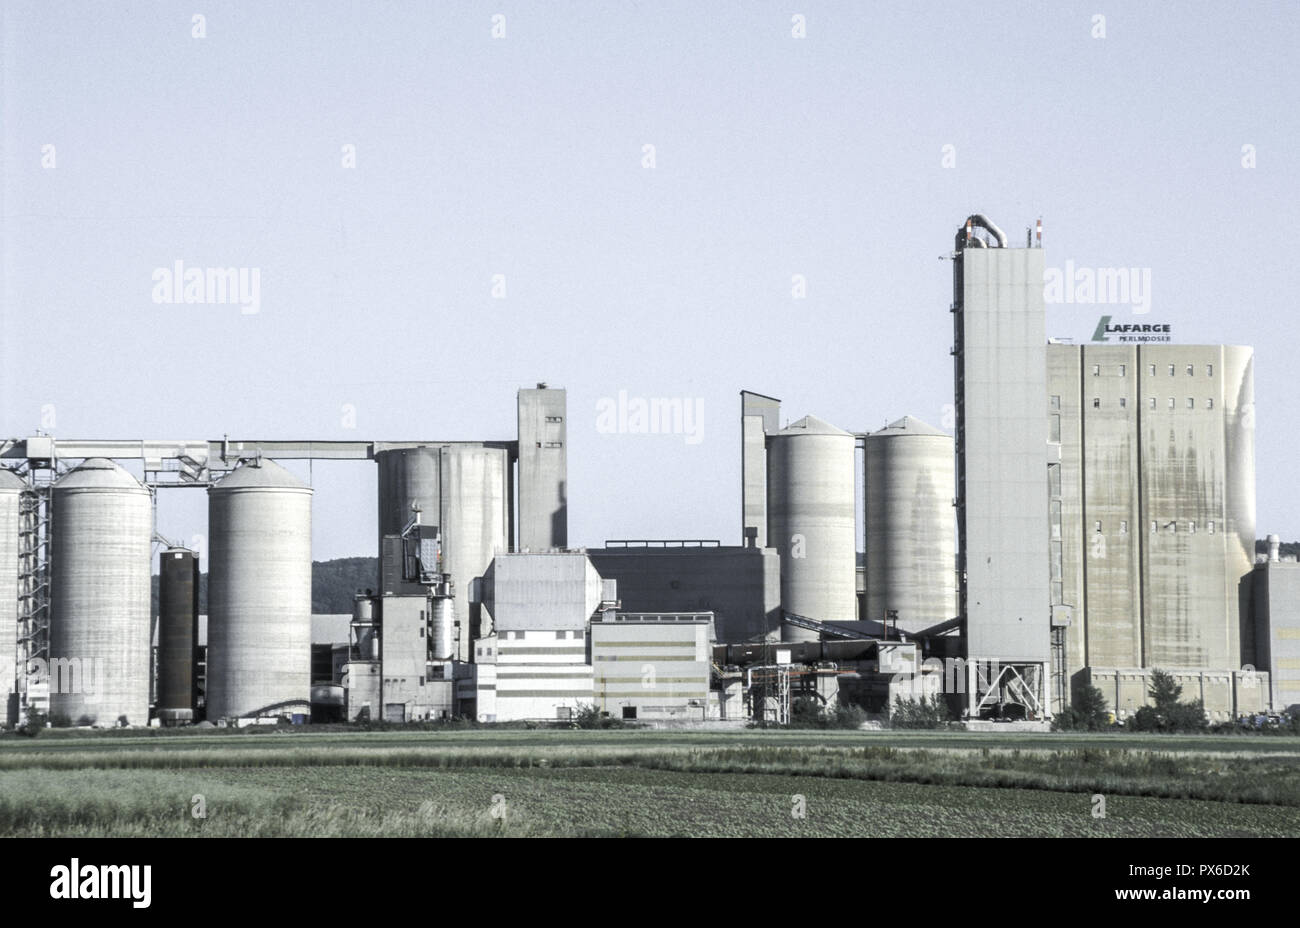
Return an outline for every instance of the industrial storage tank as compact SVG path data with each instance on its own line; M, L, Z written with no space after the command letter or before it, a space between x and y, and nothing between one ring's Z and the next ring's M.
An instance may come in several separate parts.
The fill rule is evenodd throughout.
M194 551L182 548L169 548L160 555L159 568L157 677L156 715L165 721L192 720L196 693L194 671L198 627L199 567Z
M953 437L909 415L866 437L864 444L865 496L864 532L866 608L862 618L874 622L884 621L887 611L896 611L900 627L916 632L957 616L956 527L953 500L955 492L955 449Z
M310 698L311 590L311 489L274 461L260 459L244 463L209 490L209 574L206 706L208 719L308 713Z
M123 718L131 725L147 725L150 691L151 552L153 532L152 496L133 476L111 460L94 457L62 476L53 486L50 552L50 713L78 725L118 723Z
M453 614L462 621L459 659L469 659L473 613L469 601L474 580L483 575L497 552L508 550L510 534L510 464L507 449L473 443L446 444L377 451L378 481L379 551L384 536L399 534L412 517L412 503L421 507L421 523L438 527L441 537L442 562L435 570L450 575L454 593ZM381 592L394 589L391 578L381 577ZM479 633L487 634L485 615Z
M856 619L856 568L854 480L855 436L810 415L767 438L768 545L779 550L780 562L782 611L821 621L852 621ZM782 640L813 640L817 633L782 624Z
M17 646L19 565L18 548L20 521L20 498L27 485L23 480L7 469L0 469L0 724L11 726L17 724L16 674Z

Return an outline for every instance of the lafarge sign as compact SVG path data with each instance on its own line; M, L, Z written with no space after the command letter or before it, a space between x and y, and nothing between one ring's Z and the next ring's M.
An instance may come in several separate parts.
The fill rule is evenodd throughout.
M1167 343L1172 341L1172 326L1168 324L1111 324L1111 316L1102 316L1092 337L1092 342L1151 343Z

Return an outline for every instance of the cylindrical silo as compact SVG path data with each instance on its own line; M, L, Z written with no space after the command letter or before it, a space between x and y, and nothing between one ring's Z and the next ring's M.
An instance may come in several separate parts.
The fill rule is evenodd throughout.
M157 675L156 711L159 718L169 721L192 720L195 694L194 665L198 618L199 586L199 564L194 552L188 549L171 548L160 554L159 573Z
M311 489L274 461L261 459L242 464L209 490L209 569L207 683L207 719L307 713L310 701L311 585Z
M421 523L438 527L441 537L442 565L433 569L450 575L454 592L453 614L461 618L463 631L459 652L460 659L467 661L471 645L468 622L472 615L468 600L473 580L483 575L498 550L506 551L509 540L509 458L506 449L467 443L390 450L377 452L380 552L384 535L398 534L412 517L412 503L421 507ZM381 577L381 591L392 590L391 578Z
M821 621L853 621L856 617L856 550L854 534L854 436L810 415L767 438L768 543L780 554L782 611ZM782 640L814 640L816 633L782 624Z
M89 459L59 479L53 487L50 553L50 712L53 717L63 716L78 725L119 723L123 718L131 725L147 725L150 693L151 548L153 533L152 495L128 472L108 459Z
M7 469L0 469L0 724L11 726L17 724L17 648L19 560L18 549L20 518L20 496L27 486L23 480Z
M955 450L953 437L913 417L905 417L865 438L865 512L866 608L863 619L883 622L888 611L896 611L900 627L914 632L957 616L957 582L955 570Z

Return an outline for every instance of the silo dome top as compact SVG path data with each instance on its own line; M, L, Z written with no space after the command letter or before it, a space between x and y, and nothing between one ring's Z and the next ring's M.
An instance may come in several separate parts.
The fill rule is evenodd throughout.
M302 490L310 492L310 488L282 466L269 459L260 459L256 461L248 461L243 463L216 484L213 489L217 490L238 489L285 489Z
M0 468L0 492L17 492L26 489L27 485L23 480L11 471L4 468Z
M54 486L58 489L118 489L143 491L143 487L137 479L114 461L104 458L91 458L86 460L58 480Z
M808 415L775 434L779 436L818 435L827 435L852 437L851 433L842 430L812 415Z
M952 438L949 434L926 423L916 417L905 416L900 419L875 432L870 433L870 437L884 437L896 435L910 435L933 436Z

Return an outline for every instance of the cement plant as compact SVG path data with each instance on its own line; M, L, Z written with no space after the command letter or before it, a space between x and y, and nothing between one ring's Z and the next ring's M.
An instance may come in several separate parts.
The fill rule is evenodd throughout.
M1032 222L1021 248L984 215L959 221L951 254L952 314L954 435L900 408L891 424L870 432L783 411L783 401L738 385L741 469L737 533L730 539L683 538L575 540L568 535L567 392L544 383L518 389L516 434L472 441L133 436L112 440L16 435L0 443L0 671L8 728L38 714L76 728L411 723L574 723L581 715L650 727L786 725L799 704L830 711L850 706L886 726L899 703L940 702L966 730L1047 731L1086 687L1099 690L1116 727L1150 703L1154 673L1169 673L1212 723L1283 719L1300 711L1300 564L1273 551L1257 559L1255 490L1253 350L1249 347L1160 343L1070 344L1047 338L1042 233ZM352 461L378 469L378 569L346 615L312 615L312 490L278 461ZM155 533L154 505L162 493L207 491L207 556ZM210 575L206 615L199 612L199 572Z

